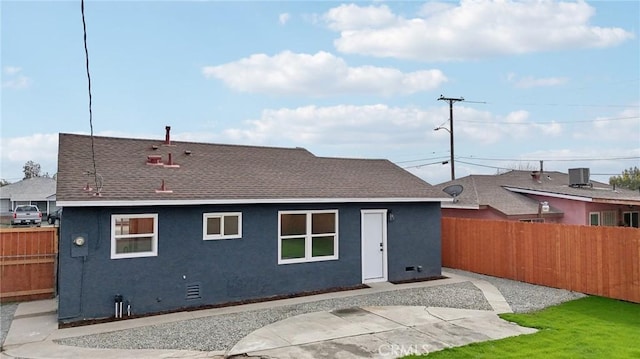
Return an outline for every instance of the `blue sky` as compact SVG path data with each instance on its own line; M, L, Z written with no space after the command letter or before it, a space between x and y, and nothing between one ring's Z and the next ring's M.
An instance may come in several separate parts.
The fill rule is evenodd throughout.
M306 148L318 156L387 158L433 184L449 181L450 165L441 163L450 157L449 132L433 128L449 125L448 103L436 100L441 96L468 99L454 104L456 175L493 174L508 168L533 169L543 159L545 169L566 172L568 168L590 167L593 179L606 182L610 175L640 164L640 1L563 2L551 1L373 2L283 1L235 2L201 1L88 1L85 6L93 102L94 134L121 137L164 138L164 125L171 125L174 140ZM58 133L90 133L80 1L5 1L1 3L2 116L0 154L0 177L13 182L21 179L24 162L32 160L41 164L43 172L56 173Z

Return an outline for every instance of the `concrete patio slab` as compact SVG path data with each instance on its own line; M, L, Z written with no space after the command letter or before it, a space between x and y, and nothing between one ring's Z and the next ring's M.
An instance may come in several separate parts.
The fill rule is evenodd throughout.
M20 318L37 316L57 313L57 300L53 299L48 299L46 300L40 300L21 303L16 310L14 314L14 318Z
M364 307L363 309L402 326L413 326L439 322L442 320L429 313L427 307L419 306L405 307L407 306L381 306L379 307Z
M403 328L402 324L395 322L384 317L373 311L366 308L349 308L345 309L340 309L332 311L330 313L350 322L361 326L371 332L377 332Z
M48 338L51 333L56 330L58 326L56 314L48 314L39 316L14 317L8 334L4 341L3 348L30 343L42 341Z
M491 338L482 333L477 332L467 328L456 325L445 321L442 322L418 326L414 327L415 330L431 336L444 343L449 347L461 346L476 342L491 340Z
M516 324L501 319L496 316L492 317L472 317L450 321L449 323L475 331L483 334L494 340L522 334L531 334L537 332L537 330L533 328L522 327Z
M311 358L336 357L351 355L346 357L396 357L411 354L423 354L454 346L524 334L535 333L536 329L522 328L499 318L495 312L446 308L405 306L351 308L329 312L320 312L298 315L263 327L246 336L226 354L281 358ZM363 323L368 319L372 321L376 330L370 331Z

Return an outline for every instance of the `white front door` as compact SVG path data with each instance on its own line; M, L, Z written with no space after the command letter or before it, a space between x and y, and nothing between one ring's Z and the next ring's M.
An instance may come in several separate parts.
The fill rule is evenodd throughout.
M362 267L362 277L363 283L374 282L387 281L387 229L386 224L387 210L361 210L361 217Z

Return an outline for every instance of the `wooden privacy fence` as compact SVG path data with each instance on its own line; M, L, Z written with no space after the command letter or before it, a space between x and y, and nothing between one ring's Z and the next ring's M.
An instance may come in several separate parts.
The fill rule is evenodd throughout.
M18 228L0 229L0 301L5 302L53 298L55 294L56 272L58 245L57 228L53 227L45 228Z
M579 292L640 303L640 229L619 227L588 226L467 219L442 217L442 258L443 266L546 286L566 289Z

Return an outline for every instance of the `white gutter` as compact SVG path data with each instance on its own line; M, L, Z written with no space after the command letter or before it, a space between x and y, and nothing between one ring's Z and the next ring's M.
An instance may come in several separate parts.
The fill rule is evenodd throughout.
M57 200L56 205L60 207L102 207L121 206L125 207L138 206L166 206L189 205L217 205L240 204L287 204L310 203L399 203L426 202L452 202L452 198L404 198L306 198L262 199L210 199L188 200L124 200L84 201L77 201Z
M441 208L448 209L471 209L476 210L480 209L480 206L478 205L458 205L454 203L441 203Z
M503 188L513 192L520 193L528 194L537 195L555 198L559 198L579 201L588 202L593 202L593 199L589 197L586 197L571 195L554 193L550 192L534 190L524 189L512 187L504 186Z

